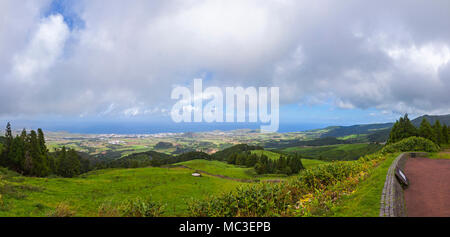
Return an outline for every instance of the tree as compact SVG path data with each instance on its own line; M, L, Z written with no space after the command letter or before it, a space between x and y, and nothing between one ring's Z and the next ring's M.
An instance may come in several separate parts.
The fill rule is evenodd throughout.
M75 150L71 149L67 151L65 147L63 145L63 147L58 153L58 157L57 174L64 177L73 177L79 174L80 174L80 172L81 166L79 157Z
M448 144L449 142L449 134L448 130L449 131L447 126L445 123L442 127L442 131L443 143Z
M24 143L20 137L16 136L13 140L11 146L11 147L7 155L8 155L9 161L9 167L14 170L18 172L22 172L23 168L24 160Z
M434 142L436 142L436 138L432 127L430 123L428 122L426 118L423 118L423 119L419 128L419 136L430 140Z
M45 156L41 152L36 132L32 129L28 137L29 146L29 150L30 156L32 160L32 167L31 165L30 175L42 177L43 176L47 176L50 172L47 162L47 160Z
M9 149L12 143L13 139L11 127L11 125L9 121L6 126L5 135L6 140L5 144L7 149Z
M433 126L433 132L435 137L435 141L438 145L443 143L442 127L439 121L440 120L436 120L435 124Z
M41 128L38 128L38 143L41 154L45 155L46 157L48 152L46 145L45 144L45 139L44 134Z
M408 114L405 114L405 115L395 122L391 130L387 143L389 144L394 143L406 138L417 135L417 130L408 117Z

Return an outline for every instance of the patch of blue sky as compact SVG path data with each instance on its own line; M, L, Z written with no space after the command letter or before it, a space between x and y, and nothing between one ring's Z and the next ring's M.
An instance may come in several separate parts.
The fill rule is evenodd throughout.
M59 14L63 16L64 20L65 24L66 23L70 30L77 29L81 29L85 27L85 23L84 22L79 16L76 11L76 7L75 7L78 2L75 0L52 0L49 6L43 14L45 18L46 17L52 15Z

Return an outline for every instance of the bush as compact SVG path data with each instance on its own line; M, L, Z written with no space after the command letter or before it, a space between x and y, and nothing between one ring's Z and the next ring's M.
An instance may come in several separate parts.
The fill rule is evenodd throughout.
M136 198L137 199L127 201L119 208L122 215L122 216L129 217L157 217L162 215L164 211L164 206L158 202L151 201L150 199L146 199Z
M323 188L329 185L332 185L336 183L344 180L349 177L356 175L366 168L365 167L364 162L359 161L351 162L343 162L341 161L328 164L324 164L316 167L313 169L308 169L303 172L302 173L299 178L300 182L304 183L305 187L311 190L319 188Z
M233 217L237 217L248 216L253 217L276 216L306 216L312 213L320 213L330 209L331 207L341 195L348 193L358 184L360 180L366 177L371 168L386 158L378 154L372 154L361 158L357 161L339 162L335 162L318 166L301 172L299 178L277 184L265 183L249 186L240 186L235 191L216 196L212 196L204 200L194 200L189 203L190 216Z
M57 207L46 216L53 217L71 217L75 216L75 211L70 210L70 208L67 204L63 203L59 203Z
M420 137L410 137L389 145L387 145L380 151L384 154L389 153L401 152L414 151L435 152L439 151L439 147L435 143L428 139Z
M189 210L192 216L198 216L203 217L207 216L214 217L231 217L254 216L260 217L269 216L279 216L279 210L285 210L290 202L289 189L284 189L282 185L276 184L257 184L259 185L245 186L240 186L235 191L224 194L217 197L213 196L210 197L206 200L192 200L189 204Z

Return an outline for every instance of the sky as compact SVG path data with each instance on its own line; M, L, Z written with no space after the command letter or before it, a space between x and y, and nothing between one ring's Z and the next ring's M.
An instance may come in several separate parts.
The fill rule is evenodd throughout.
M87 0L1 0L0 5L0 121L16 121L19 126L37 126L42 124L52 129L60 129L107 121L111 123L132 122L162 123L170 120L170 109L176 101L170 99L170 92L175 86L191 85L195 78L203 78L205 86L241 86L246 87L275 86L280 88L280 130L286 124L303 124L302 128L363 123L390 122L407 112L412 117L428 114L450 114L450 0L347 1L257 0L155 0L151 1Z

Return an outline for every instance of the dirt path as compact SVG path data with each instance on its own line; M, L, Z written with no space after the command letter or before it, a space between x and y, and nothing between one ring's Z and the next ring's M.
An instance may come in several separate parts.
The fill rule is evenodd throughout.
M405 173L410 181L410 185L405 191L405 199L408 216L421 217L450 217L450 160L440 159L416 158L410 158L405 165Z

